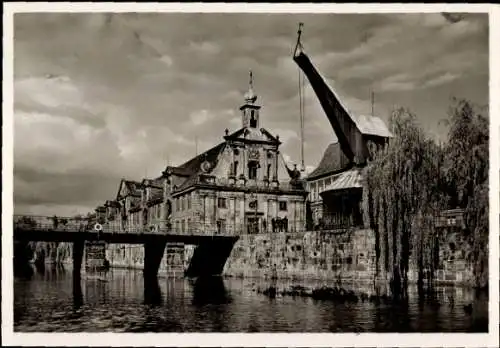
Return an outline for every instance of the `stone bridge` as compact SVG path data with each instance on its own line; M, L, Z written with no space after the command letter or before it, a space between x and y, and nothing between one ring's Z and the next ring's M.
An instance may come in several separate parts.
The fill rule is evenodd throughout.
M17 242L62 242L73 243L73 279L81 279L81 266L84 254L85 241L103 241L107 243L132 244L143 244L145 256L144 261L144 277L146 281L156 278L161 260L162 260L167 243L178 243L196 245L191 261L185 273L189 277L220 275L235 243L239 237L228 233L231 231L226 228L224 235L208 229L204 234L200 232L199 226L195 229L183 231L178 231L170 229L158 229L154 230L138 227L123 229L97 224L84 224L71 218L56 218L41 216L14 216L13 238Z

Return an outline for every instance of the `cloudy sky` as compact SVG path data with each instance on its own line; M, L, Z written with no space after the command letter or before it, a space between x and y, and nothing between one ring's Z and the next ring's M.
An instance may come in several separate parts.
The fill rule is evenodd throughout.
M306 51L316 66L330 82L353 113L371 113L370 92L375 92L375 113L386 121L393 106L406 106L416 113L422 125L433 137L446 133L437 122L445 116L452 96L464 97L480 104L488 104L488 16L478 14L455 18L439 14L383 15L357 14L271 15L259 14L15 14L14 25L14 199L16 212L23 213L63 215L89 211L104 200L116 197L120 178L138 179L157 176L167 164L180 164L195 155L197 140L199 153L220 142L226 128L233 131L240 127L239 107L248 84L248 70L253 69L255 90L262 106L261 124L284 142L282 152L290 163L300 162L298 69L291 57L299 21L304 22L303 42ZM335 140L335 136L312 91L307 87L305 93L305 161L309 170L317 165L326 146Z

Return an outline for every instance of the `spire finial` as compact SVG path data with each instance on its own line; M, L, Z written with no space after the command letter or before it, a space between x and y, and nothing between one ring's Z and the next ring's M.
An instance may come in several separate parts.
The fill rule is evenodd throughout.
M245 94L245 101L252 104L256 102L257 97L254 92L253 89L253 73L251 69L249 71L249 89Z

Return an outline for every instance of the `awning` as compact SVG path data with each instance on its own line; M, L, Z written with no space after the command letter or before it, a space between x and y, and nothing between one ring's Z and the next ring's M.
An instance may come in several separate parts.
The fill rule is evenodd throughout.
M343 172L332 177L332 182L328 185L325 186L321 193L321 194L329 192L349 189L353 189L362 188L362 177L360 169L355 168L350 170Z

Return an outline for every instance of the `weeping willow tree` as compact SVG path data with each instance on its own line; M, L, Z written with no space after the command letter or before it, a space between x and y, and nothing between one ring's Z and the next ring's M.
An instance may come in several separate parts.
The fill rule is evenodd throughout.
M415 115L403 108L395 110L391 116L390 123L394 136L384 148L376 153L373 159L364 169L364 181L363 200L365 219L375 233L376 277L389 281L394 295L405 294L410 261L418 272L418 282L421 286L425 276L432 284L435 270L439 263L438 240L439 235L435 228L435 218L442 210L459 207L465 210L466 231L472 250L469 261L474 265L474 272L477 286L486 286L488 278L488 120L467 100L454 100L448 119L449 130L448 141L442 146L426 136L422 128L418 126Z
M474 266L475 286L482 287L487 286L488 278L488 245L489 223L488 175L489 165L489 135L488 118L481 113L482 109L466 100L454 99L450 109L448 122L449 126L448 142L444 149L445 162L443 168L443 172L446 179L446 188L450 197L450 206L465 209L465 222L468 241L472 248L468 261Z
M435 257L432 252L436 243L432 217L444 206L445 200L442 195L440 170L443 160L441 148L432 140L428 139L417 123L415 115L402 107L392 113L390 121L393 137L384 149L376 153L373 159L364 169L364 193L365 217L375 232L376 248L376 277L389 281L394 295L404 294L408 280L408 273L411 255L419 271L419 278L422 279L424 269L432 269Z

